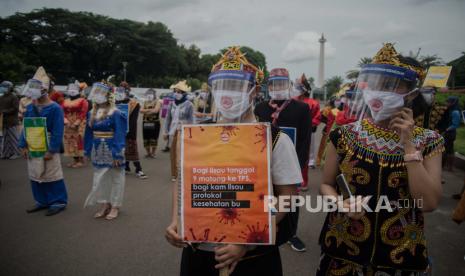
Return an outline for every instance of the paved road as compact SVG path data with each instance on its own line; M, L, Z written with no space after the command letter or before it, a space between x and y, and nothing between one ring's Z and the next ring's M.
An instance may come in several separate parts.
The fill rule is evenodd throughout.
M150 179L140 180L133 175L127 175L125 201L120 217L113 222L93 219L94 208L83 209L83 203L91 187L92 175L92 167L78 169L63 169L69 194L69 204L66 211L56 216L46 218L42 213L26 214L24 210L33 203L24 160L0 161L0 177L2 184L0 191L0 275L177 275L179 270L180 251L170 246L164 239L164 230L170 220L171 185L169 173L169 155L160 152L155 160L142 160L143 168ZM445 173L444 197L438 210L426 216L426 230L430 252L434 262L435 275L465 275L465 225L458 226L449 219L456 202L449 197L461 188L465 172L458 171L454 173ZM307 244L307 253L294 253L286 244L281 248L285 275L314 275L319 259L319 251L317 240L325 214L313 214L301 212L299 235ZM320 177L319 170L311 170L310 175L311 183L310 194L316 195Z

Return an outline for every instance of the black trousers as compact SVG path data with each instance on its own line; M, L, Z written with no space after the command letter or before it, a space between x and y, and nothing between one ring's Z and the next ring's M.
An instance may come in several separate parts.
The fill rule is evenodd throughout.
M267 251L261 250L262 252L257 255L254 251L248 252L244 258L237 265L231 276L254 276L258 275L277 276L281 276L283 275L280 255L278 246L267 246ZM181 269L180 276L196 276L200 275L205 276L218 276L220 271L214 268L217 263L214 257L214 252L199 250L194 250L191 246L183 249L181 264Z

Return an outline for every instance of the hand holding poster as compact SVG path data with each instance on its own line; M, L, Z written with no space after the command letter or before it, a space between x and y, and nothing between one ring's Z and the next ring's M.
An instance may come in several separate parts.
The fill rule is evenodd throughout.
M272 190L270 176L270 124L255 124L189 125L183 126L181 137L181 147L180 220L181 224L180 231L183 240L190 242L229 243L240 244L272 244L274 229L271 218L271 211L264 211L264 201L267 195L272 195Z
M24 128L24 133L30 157L34 158L38 158L43 157L48 150L48 139L47 132L46 117L26 117L23 122Z

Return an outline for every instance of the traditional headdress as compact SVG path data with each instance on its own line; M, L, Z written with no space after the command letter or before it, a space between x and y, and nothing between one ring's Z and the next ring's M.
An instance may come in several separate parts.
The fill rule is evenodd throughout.
M423 67L416 66L407 62L405 58L398 54L394 47L393 43L384 43L383 46L373 58L372 60L372 64L387 64L408 69L416 73L419 80L423 80L426 76L426 72Z
M256 83L262 83L264 76L263 70L250 63L247 59L245 53L242 53L239 46L232 46L227 50L216 64L212 68L211 72L224 71L241 71L246 72L251 74Z
M48 92L50 85L50 79L45 70L41 65L36 71L33 77L33 79L40 81L42 84L42 89L46 89Z

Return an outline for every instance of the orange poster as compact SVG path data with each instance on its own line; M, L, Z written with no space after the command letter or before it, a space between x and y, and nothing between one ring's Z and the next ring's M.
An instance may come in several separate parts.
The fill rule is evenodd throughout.
M250 124L227 124L189 125L183 126L181 137L181 171L180 194L180 211L181 235L184 240L190 242L232 243L239 244L272 244L274 227L271 222L271 211L265 211L264 202L272 192L270 173L270 153L271 147L270 126L266 123L252 123Z

